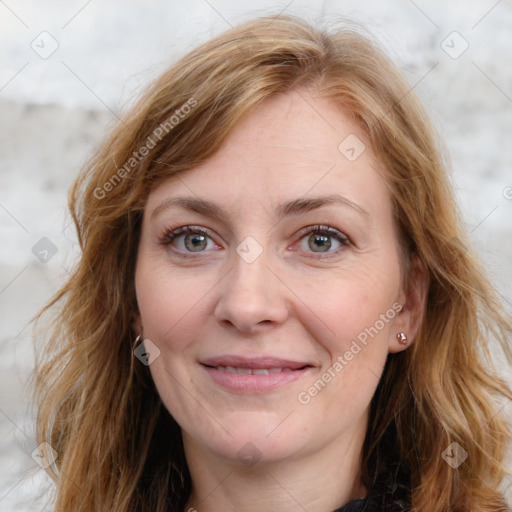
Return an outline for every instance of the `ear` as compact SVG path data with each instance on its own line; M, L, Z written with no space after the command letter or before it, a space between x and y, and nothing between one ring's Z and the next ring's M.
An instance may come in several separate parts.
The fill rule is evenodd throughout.
M426 307L429 284L429 277L425 266L417 255L413 255L411 259L411 265L409 275L402 286L400 292L399 302L402 307L395 318L392 335L389 341L389 345L388 352L395 353L404 350L414 342L418 334L423 320ZM407 338L407 344L398 343L397 334L403 332Z
M134 337L136 337L139 335L143 336L142 335L142 323L140 313L136 312L133 316L132 324L132 328L134 333Z

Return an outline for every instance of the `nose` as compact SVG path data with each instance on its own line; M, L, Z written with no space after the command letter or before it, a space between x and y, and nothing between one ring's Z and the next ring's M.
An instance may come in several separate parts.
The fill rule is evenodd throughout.
M234 264L232 269L221 282L218 291L219 295L214 314L217 321L225 326L239 331L245 334L253 334L283 323L288 318L290 303L287 294L288 290L276 271L270 268L264 251L255 261L247 262L237 254L234 255Z

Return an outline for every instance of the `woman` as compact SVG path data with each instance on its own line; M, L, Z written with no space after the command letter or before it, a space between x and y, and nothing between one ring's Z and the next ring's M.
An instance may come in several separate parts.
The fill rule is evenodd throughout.
M466 244L442 162L423 109L393 65L368 39L349 29L327 34L294 17L263 18L237 27L192 51L156 80L82 172L71 191L70 205L83 253L72 276L45 310L61 305L36 376L39 401L38 435L56 451L57 461L49 468L57 483L56 511L292 511L507 511L500 489L510 433L494 399L512 399L512 391L496 372L489 353L493 340L512 363L509 320Z

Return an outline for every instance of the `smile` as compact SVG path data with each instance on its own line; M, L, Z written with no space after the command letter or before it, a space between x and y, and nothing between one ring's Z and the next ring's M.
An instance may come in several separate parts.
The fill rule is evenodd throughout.
M266 375L279 373L284 372L290 372L295 371L290 368L281 368L277 367L273 368L248 368L228 366L217 366L216 370L225 372L230 373L235 373L239 375Z
M256 394L269 392L293 382L313 370L313 366L307 363L275 358L260 358L254 359L229 356L204 360L200 364L215 384L230 392Z

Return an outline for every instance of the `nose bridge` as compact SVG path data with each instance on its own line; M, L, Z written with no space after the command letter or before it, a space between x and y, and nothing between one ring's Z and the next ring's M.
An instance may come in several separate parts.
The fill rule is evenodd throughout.
M259 323L280 323L285 320L287 313L287 299L282 285L269 268L272 259L268 247L263 247L254 237L248 236L236 248L236 254L233 254L233 266L223 283L215 310L215 314L219 322L232 324L240 330L246 332L252 332Z
M270 256L268 248L264 248L250 236L245 240L236 248L236 256L233 257L234 285L241 290L245 290L256 295L270 295L270 287L274 284L269 282L268 275L270 274L268 267Z

